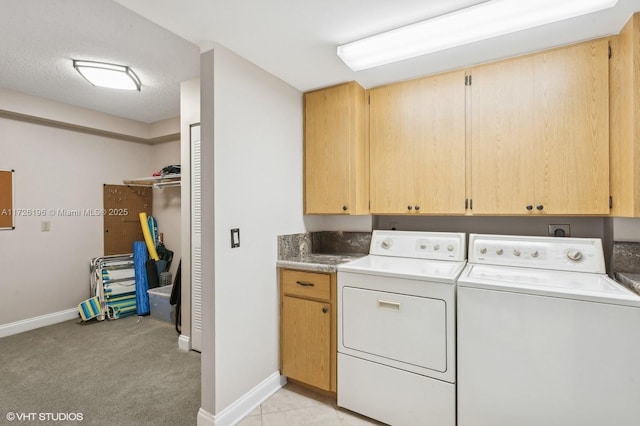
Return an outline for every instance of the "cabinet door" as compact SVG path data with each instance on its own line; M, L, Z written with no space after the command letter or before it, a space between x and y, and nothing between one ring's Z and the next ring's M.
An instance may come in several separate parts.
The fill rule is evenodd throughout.
M371 213L390 214L416 213L421 214L464 214L465 168L465 105L464 72L455 72L432 77L428 77L374 89L370 91L371 199Z
M608 40L597 40L535 55L535 89L536 104L534 109L536 125L535 141L537 145L537 154L536 205L542 205L544 214L609 214L609 141Z
M370 92L370 138L371 214L402 214L413 212L413 206L417 204L415 187L416 181L415 162L417 137L416 126L416 111L421 102L420 97L413 82L406 82L373 89Z
M288 377L324 390L331 390L331 307L330 303L325 303L293 297L284 296L282 300L282 374Z
M420 209L415 213L434 214L465 214L465 146L466 142L465 109L465 73L460 71L417 80L414 88L416 96L414 115L415 142L416 146L415 158L416 194L416 202Z
M612 200L612 207L610 214L615 216L640 217L640 121L636 119L638 108L640 104L640 68L636 65L640 55L640 13L635 13L627 22L618 36L611 37L612 56L610 62L610 185Z
M472 212L476 214L533 214L535 169L534 156L535 147L533 110L534 106L533 80L534 62L532 57L524 57L478 67L472 70L471 102L471 197L473 201ZM527 206L532 206L532 210L527 210Z
M304 94L305 107L305 214L357 214L366 213L368 209L368 155L364 129L364 90L354 82L327 88Z

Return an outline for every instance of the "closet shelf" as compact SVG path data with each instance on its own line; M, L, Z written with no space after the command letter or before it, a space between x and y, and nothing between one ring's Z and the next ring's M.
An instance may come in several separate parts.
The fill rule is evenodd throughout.
M163 176L159 176L145 177L128 180L123 180L123 183L130 186L134 186L151 187L155 189L159 189L167 187L175 187L181 185L181 174L168 174Z

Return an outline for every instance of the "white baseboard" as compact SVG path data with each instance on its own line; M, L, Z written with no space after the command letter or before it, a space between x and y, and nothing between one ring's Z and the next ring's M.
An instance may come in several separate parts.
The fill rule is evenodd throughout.
M250 413L257 407L279 390L286 384L286 377L279 374L279 372L275 372L270 376L218 414L213 416L201 408L198 417L198 426L231 426L236 424Z
M215 416L202 408L200 408L197 417L197 426L215 426Z
M77 308L74 308L57 312L6 324L0 325L0 338L51 325L70 320L79 318L79 312Z
M179 337L178 344L179 350L188 352L191 349L190 344L190 337L181 334Z

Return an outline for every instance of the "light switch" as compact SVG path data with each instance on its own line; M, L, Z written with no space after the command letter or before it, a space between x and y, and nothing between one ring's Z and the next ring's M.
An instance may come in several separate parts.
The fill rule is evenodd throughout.
M240 232L239 228L234 228L232 229L231 230L231 248L235 248L240 247Z

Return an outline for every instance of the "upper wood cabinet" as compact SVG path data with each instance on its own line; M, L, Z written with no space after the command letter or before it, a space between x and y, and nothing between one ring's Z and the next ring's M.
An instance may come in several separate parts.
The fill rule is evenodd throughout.
M565 215L580 214L605 215L609 213L609 88L608 40L598 40L478 67L472 69L471 104L471 194L474 214L542 214Z
M465 73L460 71L405 82L377 88L370 90L370 138L371 214L465 214Z
M634 14L626 24L619 35L611 39L612 54L610 65L610 151L612 209L611 214L615 216L636 217L640 216L640 14Z
M536 145L534 137L534 126L532 115L534 104L533 68L534 60L529 56L479 67L472 69L471 104L472 108L471 129L472 140L471 149L471 181L472 211L476 214L522 214L528 212L524 207L533 203L535 199L534 185L535 167L533 159Z
M351 82L328 88L305 93L304 98L304 214L369 214L369 206L368 146L365 128L365 90L355 82Z

